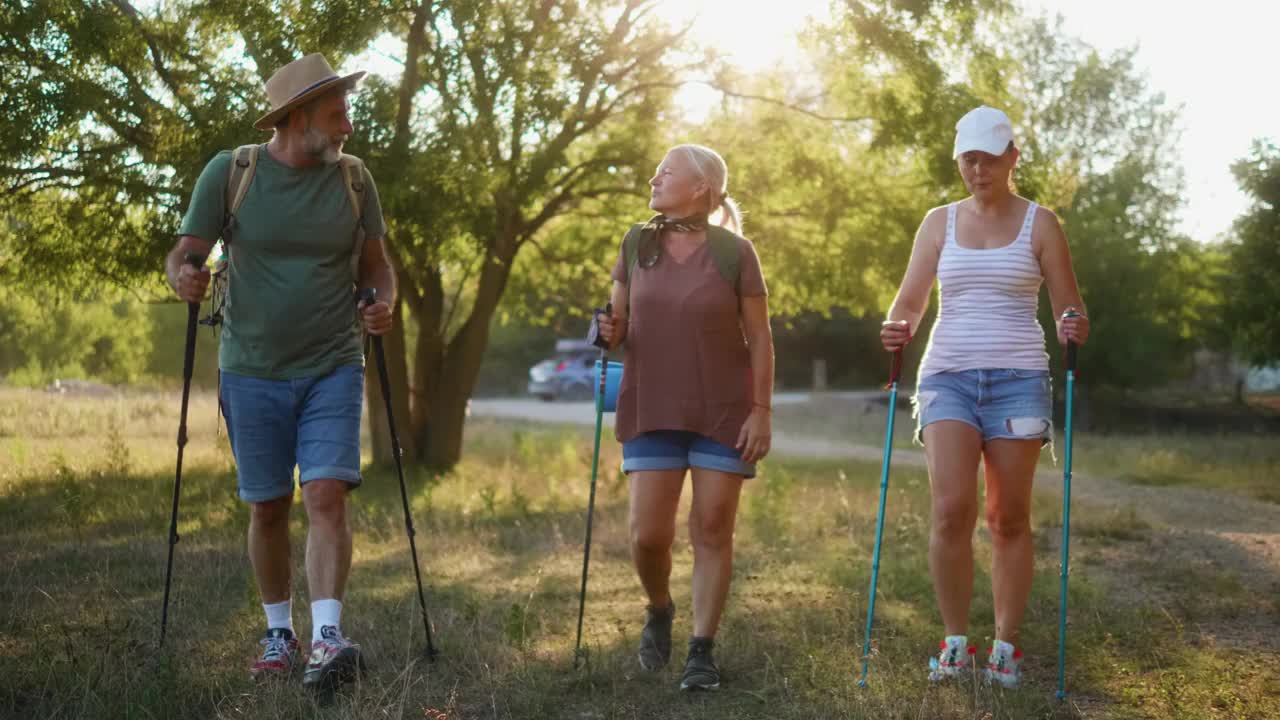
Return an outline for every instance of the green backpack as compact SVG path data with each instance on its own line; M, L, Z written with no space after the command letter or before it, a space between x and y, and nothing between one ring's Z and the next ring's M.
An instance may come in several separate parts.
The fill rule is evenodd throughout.
M720 274L733 288L735 295L739 295L740 236L720 226L708 225L706 232L710 250L715 264ZM640 244L657 230L650 222L634 224L625 235L623 245L624 261L629 291L630 285L630 278L639 261Z
M246 195L253 178L261 145L241 145L234 152L225 193L226 219L222 235L224 244L229 245L237 222L237 212ZM353 282L358 281L359 273L359 260L365 239L362 214L364 202L363 163L358 157L342 153L339 163L347 193L356 221L356 233L351 262Z
M213 268L214 311L203 322L208 325L218 325L221 321L229 280L229 265L232 240L238 226L237 213L247 193L254 176L259 154L264 146L257 144L239 146L233 151L232 162L224 192L225 204L224 225L221 234L223 251ZM342 153L339 163L350 204L356 219L356 229L350 265L354 284L359 282L359 262L365 241L365 232L362 214L365 196L363 164L358 157Z

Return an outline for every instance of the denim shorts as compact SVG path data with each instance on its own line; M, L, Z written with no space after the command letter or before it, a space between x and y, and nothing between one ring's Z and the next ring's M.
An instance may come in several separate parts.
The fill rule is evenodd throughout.
M353 487L360 485L360 438L364 369L358 365L343 365L326 375L286 380L269 380L227 372L221 374L220 399L237 468L239 496L245 501L257 503L292 495L294 488L294 468L298 467L300 484L321 478L342 480Z
M967 423L980 431L984 440L1001 439L1040 439L1043 446L1053 440L1051 380L1047 371L1011 369L976 369L932 374L921 379L912 401L917 422L915 438L917 443L923 444L923 430L927 425L942 420L955 420Z
M682 470L688 468L701 468L753 478L756 473L755 465L744 462L736 449L728 447L700 434L689 431L658 430L643 433L629 441L623 443L623 458L622 470L627 473L638 471Z

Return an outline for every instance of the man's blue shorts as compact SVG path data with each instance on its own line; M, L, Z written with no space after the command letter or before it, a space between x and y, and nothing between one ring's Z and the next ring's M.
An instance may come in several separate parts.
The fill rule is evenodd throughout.
M643 433L629 441L623 443L623 471L628 473L638 471L680 470L688 468L703 468L753 478L756 473L756 467L743 461L738 451L697 433L689 431L658 430Z
M238 473L239 496L248 502L257 503L292 495L294 487L294 467L298 467L300 484L321 478L342 480L353 487L361 483L360 433L362 410L364 369L358 365L343 365L326 375L286 380L268 380L227 372L221 374L220 398Z

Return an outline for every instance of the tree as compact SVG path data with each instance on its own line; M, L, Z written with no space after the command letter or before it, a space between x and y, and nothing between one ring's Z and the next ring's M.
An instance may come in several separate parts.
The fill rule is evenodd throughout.
M963 189L951 155L954 121L981 102L1007 110L1015 125L1022 157L1015 178L1020 193L1059 213L1071 243L1078 279L1093 322L1094 335L1086 354L1092 386L1137 387L1162 383L1187 368L1205 309L1213 305L1213 282L1199 267L1206 250L1175 231L1183 183L1175 152L1177 116L1134 66L1132 49L1103 55L1062 31L1061 21L1021 17L999 0L936 1L848 0L836 26L818 36L832 102L840 103L845 115L872 117L869 145L917 171L920 199L935 205L962 197ZM1048 306L1041 303L1046 336L1055 337ZM911 239L904 235L897 242L906 247Z
M1240 347L1251 362L1261 365L1280 361L1280 273L1280 146L1271 141L1256 140L1248 156L1236 162L1231 168L1242 189L1253 197L1253 206L1234 222L1234 237L1227 247L1228 269L1226 292L1227 321Z
M0 214L21 224L0 239L0 272L11 278L44 276L75 288L107 278L129 287L145 276L158 288L157 270L197 174L214 152L246 142L249 123L262 109L260 82L276 68L308 51L321 51L336 63L373 45L399 46L400 77L371 79L355 103L356 135L349 150L366 158L382 190L393 260L401 288L396 331L387 341L393 385L412 392L397 395L397 413L410 422L402 437L409 458L445 467L459 459L466 402L474 386L492 320L523 251L544 242L561 217L619 195L641 196L671 94L695 58L681 54L682 34L652 19L652 0L482 0L297 3L269 0L167 3L145 14L124 0L9 4L1 13L0 65L14 81L0 101L16 131L5 135ZM603 232L571 234L564 256L585 256L584 245L605 240ZM523 263L533 285L545 266ZM376 447L385 454L387 442L374 422ZM415 342L407 348L405 324L412 324ZM213 49L243 47L243 54Z

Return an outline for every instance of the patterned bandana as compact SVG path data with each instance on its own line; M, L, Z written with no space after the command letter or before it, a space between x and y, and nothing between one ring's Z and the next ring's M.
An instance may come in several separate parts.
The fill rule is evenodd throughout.
M651 268L657 264L662 254L661 235L663 231L686 232L694 232L705 231L708 225L708 214L695 215L682 218L670 218L660 214L647 221L641 229L638 263L641 268Z

